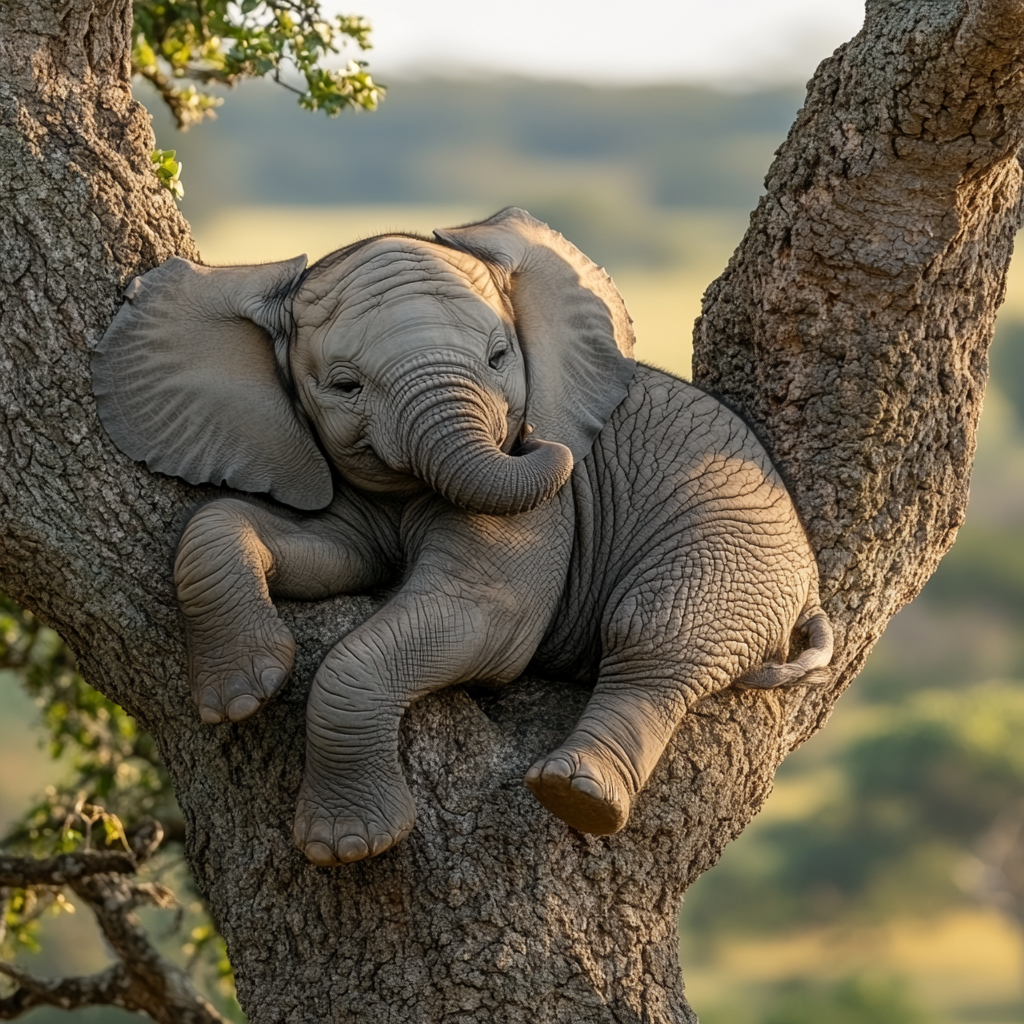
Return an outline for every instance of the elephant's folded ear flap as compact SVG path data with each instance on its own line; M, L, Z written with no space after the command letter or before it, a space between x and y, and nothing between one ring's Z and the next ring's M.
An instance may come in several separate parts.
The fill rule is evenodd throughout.
M523 210L509 207L482 223L434 231L440 240L502 269L508 276L516 329L527 366L527 419L539 439L559 442L570 448L576 462L586 457L596 436L626 394L635 371L632 325L624 304L609 275L558 233Z
M288 344L293 332L290 300L305 267L305 257L252 267L203 267L175 257L129 284L124 304L92 355L93 386L101 421L119 449L153 469L195 483L223 484L246 491L267 493L293 507L309 510L325 507L333 497L331 473L301 410L293 400L288 363Z

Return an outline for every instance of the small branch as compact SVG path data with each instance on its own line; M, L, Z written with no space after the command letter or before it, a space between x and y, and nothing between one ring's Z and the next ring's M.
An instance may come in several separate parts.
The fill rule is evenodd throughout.
M0 1020L12 1020L40 1004L69 1010L94 1005L112 1005L147 1014L159 1024L226 1024L213 1007L198 993L185 972L159 955L132 910L143 903L167 909L175 903L173 892L157 882L135 882L130 876L159 846L165 834L156 819L144 819L127 837L133 851L82 851L45 859L0 855L0 911L6 907L6 890L32 888L58 889L67 886L89 906L118 962L99 974L75 978L40 979L0 961L0 974L10 978L18 988L0 1001Z
M103 972L88 976L62 979L39 979L8 964L0 962L0 974L10 978L18 986L12 994L0 999L0 1020L13 1020L37 1006L54 1006L66 1011L98 1005L113 1005L128 1009L134 1009L124 1000L129 984L123 964L115 964Z
M172 81L154 65L146 68L136 68L136 72L151 83L156 89L174 117L176 126L180 131L187 131L189 127L207 118L216 118L215 109L222 101L196 92L193 87L183 90L174 85ZM216 79L230 85L234 83L225 79Z
M0 888L59 887L72 884L75 880L98 874L135 874L137 861L134 855L121 851L81 851L44 859L0 855Z
M131 912L136 906L149 904L164 909L174 906L175 898L169 889L157 883L134 884L122 875L95 875L76 879L71 884L72 891L90 906L113 952L134 970L140 965L159 968L161 957L151 945L144 930Z
M279 68L275 68L273 76L273 81L286 90L301 97L306 95L306 90L295 87L289 84L281 77Z
M174 897L165 887L154 884L133 884L120 874L86 874L77 876L71 884L76 894L88 904L119 961L103 972L90 976L74 978L40 979L0 961L0 972L18 985L12 994L0 1000L0 1020L12 1020L39 1005L51 1005L67 1010L96 1005L113 1005L132 1011L145 1013L160 1024L226 1024L225 1020L196 990L187 974L163 958L150 943L143 929L131 909L144 902L167 907Z
M162 823L153 817L147 816L138 821L127 833L127 842L135 857L137 864L141 864L152 856L164 841L166 833Z

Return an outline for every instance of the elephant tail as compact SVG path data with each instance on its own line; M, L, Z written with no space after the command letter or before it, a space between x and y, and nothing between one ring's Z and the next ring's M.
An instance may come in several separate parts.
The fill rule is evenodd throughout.
M797 658L787 663L767 663L742 675L734 684L742 688L768 689L781 686L804 685L822 685L830 680L828 669L833 654L834 638L831 624L815 599L804 611L797 622L796 629L804 632L807 638L807 646Z

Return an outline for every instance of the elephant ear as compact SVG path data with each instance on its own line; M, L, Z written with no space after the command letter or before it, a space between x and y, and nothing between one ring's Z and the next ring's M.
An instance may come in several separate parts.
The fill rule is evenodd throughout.
M305 256L283 262L245 267L206 267L175 257L130 283L122 306L92 356L93 388L101 421L116 445L126 454L157 471L194 483L224 484L243 491L264 492L293 507L306 510L322 508L333 499L331 471L300 408L292 401L288 369L288 344L293 332L290 298L306 264Z
M433 232L439 240L501 269L507 276L516 329L527 367L527 421L534 429L533 437L565 444L577 462L586 457L597 435L626 394L635 371L632 324L622 299L607 273L558 233L520 208L509 208L480 223Z

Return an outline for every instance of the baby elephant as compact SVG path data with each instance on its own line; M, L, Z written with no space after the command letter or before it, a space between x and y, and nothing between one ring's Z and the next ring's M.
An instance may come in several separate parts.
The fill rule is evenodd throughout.
M436 240L389 234L349 245L306 269L305 258L254 267L207 268L175 258L131 283L122 308L93 356L94 388L102 421L120 450L160 472L276 498L222 497L198 508L181 538L174 572L186 626L192 689L204 722L238 721L252 715L285 684L295 648L271 598L312 599L392 585L388 603L335 644L316 674L308 704L306 766L294 827L296 842L316 865L346 863L384 852L412 830L415 810L398 758L398 724L408 704L433 690L474 680L505 684L525 671L595 682L593 694L572 734L530 768L524 781L541 803L570 826L596 835L617 832L685 713L705 696L732 685L766 687L819 681L831 659L832 635L819 604L816 564L786 488L751 429L720 402L680 379L633 361L631 321L609 277L565 239L521 210L508 209L481 223L435 232ZM795 631L803 653L786 662Z

